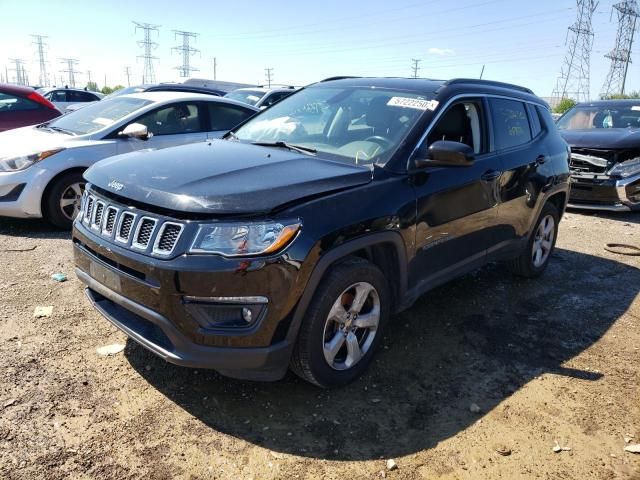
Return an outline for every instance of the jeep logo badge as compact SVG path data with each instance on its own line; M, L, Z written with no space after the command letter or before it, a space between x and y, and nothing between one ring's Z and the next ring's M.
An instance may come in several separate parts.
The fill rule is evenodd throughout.
M119 191L123 189L124 187L124 185L114 180L108 184L108 186L116 191Z

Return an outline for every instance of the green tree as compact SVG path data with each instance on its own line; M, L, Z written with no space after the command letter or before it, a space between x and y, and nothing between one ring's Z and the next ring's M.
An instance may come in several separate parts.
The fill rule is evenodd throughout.
M99 91L105 95L107 95L113 92L113 88L106 86L105 86Z
M603 96L602 99L605 100L626 99L640 99L640 91L632 91L632 92L625 94L615 94L607 96Z
M553 110L555 114L556 113L562 114L576 105L578 103L574 100L569 98L563 98Z
M96 82L90 81L92 82L88 82L86 86L86 89L90 91L98 91L98 87Z

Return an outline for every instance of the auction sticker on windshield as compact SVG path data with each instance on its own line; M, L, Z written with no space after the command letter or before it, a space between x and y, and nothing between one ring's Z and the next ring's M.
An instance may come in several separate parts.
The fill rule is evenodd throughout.
M389 106L393 106L423 110L435 110L440 102L433 100L423 100L414 98L406 97L392 97L387 104Z
M95 123L105 126L108 126L112 124L114 122L113 120L101 117L99 117L92 120L94 124Z
M632 106L631 109L633 111L640 111L640 106Z

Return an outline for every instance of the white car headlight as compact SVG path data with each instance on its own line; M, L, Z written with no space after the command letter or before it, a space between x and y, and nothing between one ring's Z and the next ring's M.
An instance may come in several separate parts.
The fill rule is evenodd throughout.
M65 149L54 149L56 150L51 150L33 153L19 156L7 157L0 157L0 171L9 172L24 170L34 164Z
M295 237L302 225L298 220L288 222L240 223L221 223L202 225L190 250L193 253L206 253L219 254L227 257L250 256L277 252L289 244Z
M631 176L635 174L640 173L640 157L638 157L633 159L618 163L613 166L609 172L609 175L614 176L618 176L624 178Z

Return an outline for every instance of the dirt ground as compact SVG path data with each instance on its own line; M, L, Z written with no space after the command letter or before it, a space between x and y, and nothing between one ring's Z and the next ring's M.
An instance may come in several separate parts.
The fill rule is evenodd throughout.
M74 274L69 234L54 231L41 222L0 219L0 479L374 479L495 479L532 478L555 479L640 479L640 455L624 452L624 446L640 442L640 258L609 253L602 248L606 242L640 243L640 214L582 214L571 211L561 224L558 247L544 277L529 281L511 277L502 265L492 265L428 293L409 310L393 318L384 345L367 375L346 389L321 391L290 375L278 383L264 384L230 380L209 371L183 369L166 363L130 341L90 307ZM95 349L113 343L127 343L123 353L101 357ZM35 306L54 306L51 317L34 318ZM58 271L69 275L69 282L57 283L49 277ZM388 459L394 459L398 468L387 470Z

